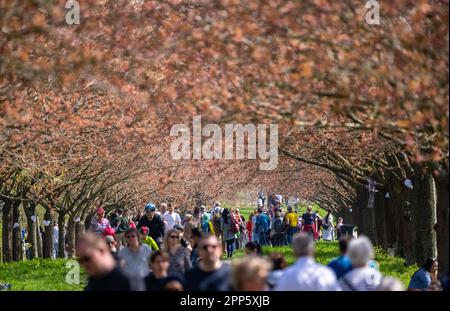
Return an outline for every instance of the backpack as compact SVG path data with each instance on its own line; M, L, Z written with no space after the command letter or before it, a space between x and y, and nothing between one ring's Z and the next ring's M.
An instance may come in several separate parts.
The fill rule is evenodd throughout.
M285 224L283 218L279 217L278 217L274 219L274 229L275 233L280 233L284 232Z
M238 221L236 221L235 217L232 215L230 216L231 220L230 230L232 233L236 233L240 231L240 227Z

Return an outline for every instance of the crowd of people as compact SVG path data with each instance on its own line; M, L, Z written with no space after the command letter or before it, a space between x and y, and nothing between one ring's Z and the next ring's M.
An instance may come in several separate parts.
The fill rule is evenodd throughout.
M258 208L246 220L240 213L239 209L222 208L219 202L215 202L210 210L201 205L191 213L182 215L170 204L160 204L158 208L152 202L146 205L143 212L132 218L124 216L124 211L119 210L106 218L104 209L98 208L87 233L77 242L77 257L89 276L86 290L189 291L222 291L229 290L262 291L266 290L285 291L307 290L312 291L349 291L404 290L403 283L394 278L385 276L369 263L374 259L374 249L369 239L364 236L356 238L350 235L339 235L340 255L324 266L315 261L315 242L320 238L330 241L338 238L340 221L334 225L332 211L328 212L325 217L321 217L309 207L305 213L299 216L296 207L287 206L284 212L280 200L276 200L264 209L264 202L258 202ZM409 290L448 290L448 276L440 282L437 278L437 261L431 258L411 279ZM274 253L264 256L261 248L266 245L291 245L297 260L290 267L282 254ZM244 256L231 260L235 248L244 248Z

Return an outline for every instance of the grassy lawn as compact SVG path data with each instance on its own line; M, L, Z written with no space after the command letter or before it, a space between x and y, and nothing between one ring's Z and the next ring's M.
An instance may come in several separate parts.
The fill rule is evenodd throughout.
M76 285L76 284L73 285L66 283L66 275L72 267L66 267L67 259L57 259L55 260L38 258L33 260L17 262L6 264L0 264L0 283L10 283L12 287L11 290L18 291L78 291L83 289L86 284L86 275L82 270L80 277L80 284Z
M418 267L416 265L408 267L404 265L404 259L387 255L382 249L376 247L376 256L375 260L378 262L380 271L385 275L394 277L400 279L407 288L411 277ZM316 243L316 254L315 258L317 262L325 265L335 257L338 256L339 251L337 242L325 242L321 241L321 242ZM284 247L264 247L263 251L266 255L274 252L278 252L284 255L289 265L294 264L295 259L292 248L286 246ZM239 257L243 256L243 251L239 250L234 257Z

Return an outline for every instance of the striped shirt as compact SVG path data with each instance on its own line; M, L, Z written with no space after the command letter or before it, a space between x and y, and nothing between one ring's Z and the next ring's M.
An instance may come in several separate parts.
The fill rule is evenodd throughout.
M375 290L380 283L382 277L381 273L377 270L373 268L367 267L357 268L352 270L344 275L340 280L341 287L345 291L371 291Z

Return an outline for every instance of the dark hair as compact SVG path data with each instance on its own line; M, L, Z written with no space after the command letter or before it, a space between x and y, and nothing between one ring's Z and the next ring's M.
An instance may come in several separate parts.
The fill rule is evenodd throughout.
M348 244L350 240L351 239L347 236L343 236L345 237L340 238L339 243L339 249L342 254L346 253L347 251Z
M280 253L272 253L268 256L271 261L273 265L272 271L273 270L281 270L287 267L287 262L284 256Z
M255 254L261 255L262 253L262 249L259 243L252 242L248 242L245 246L245 249L251 250L252 251L257 253Z
M169 256L167 252L161 251L155 251L154 253L153 251L150 257L150 263L154 263L158 257L160 257L165 261L169 261Z
M191 237L196 237L200 238L202 235L202 233L199 228L193 228L191 231Z
M228 209L229 208L224 208L222 212L222 217L226 225L227 223L228 225L230 214L230 213Z
M262 212L263 214L263 210L260 208L258 208L257 211L257 213L261 214Z
M433 264L433 263L437 261L437 259L433 257L428 257L422 267L425 270L429 272L431 272L431 268Z
M122 209L118 209L117 212L118 215L122 215L123 214L123 210Z

